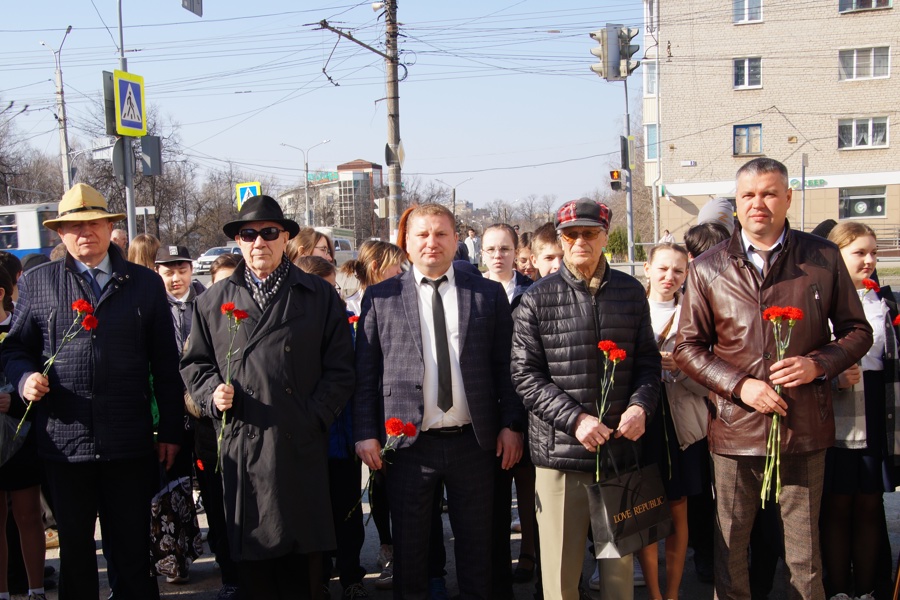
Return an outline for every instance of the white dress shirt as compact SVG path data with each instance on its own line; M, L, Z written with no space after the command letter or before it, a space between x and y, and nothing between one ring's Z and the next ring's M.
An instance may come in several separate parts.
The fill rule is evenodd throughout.
M96 267L99 271L96 276L97 281L101 289L104 289L111 278L111 262L108 252L102 261ZM88 271L89 267L76 259L74 259L76 268L80 275Z
M761 255L755 252L753 244L749 239L743 229L741 232L742 245L748 258L753 264L761 276L764 264L764 260ZM777 252L770 256L769 261L770 265L774 264L776 257L780 254L783 249L785 230L783 229L778 239L769 249L772 249L781 244L782 248Z
M422 342L424 366L423 394L424 400L423 430L459 426L471 423L471 417L468 407L459 359L459 312L454 270L452 266L445 274L447 281L440 286L439 291L444 309L450 358L453 400L453 407L445 414L438 406L438 371L432 307L434 290L430 284L420 283L425 276L413 265L413 275L416 283Z

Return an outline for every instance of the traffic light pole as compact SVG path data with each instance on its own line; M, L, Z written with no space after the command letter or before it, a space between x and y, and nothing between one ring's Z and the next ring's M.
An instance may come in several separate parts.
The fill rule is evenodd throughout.
M624 165L625 178L626 198L627 236L628 257L630 273L633 277L635 273L634 264L635 259L634 246L633 205L633 181L631 168L634 158L628 153L628 165ZM626 138L630 138L630 120L628 96L627 77L623 81L625 93L625 130Z

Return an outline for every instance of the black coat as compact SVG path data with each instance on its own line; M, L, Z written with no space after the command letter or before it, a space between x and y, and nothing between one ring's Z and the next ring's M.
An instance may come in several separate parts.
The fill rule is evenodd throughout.
M220 312L221 305L230 301L250 315L237 331L231 381L235 388L234 408L229 411L222 447L222 471L229 542L234 560L262 560L294 553L307 553L333 549L335 545L328 481L327 456L328 428L351 396L355 381L352 340L345 308L333 288L321 278L304 273L292 265L282 286L263 313L245 287L243 262L231 277L213 286L196 300L192 330L182 360L182 375L188 390L205 415L212 417L219 429L221 416L212 401L213 391L224 381L230 337L227 318Z
M536 466L565 470L592 472L595 468L595 454L586 450L574 436L576 418L583 412L595 415L603 369L603 354L596 345L602 340L612 340L628 354L615 370L615 384L609 395L609 409L604 422L609 428L616 428L623 411L632 404L640 405L647 413L648 424L658 402L661 373L661 358L654 338L646 295L639 282L632 277L608 267L596 298L591 296L585 283L577 280L564 265L557 273L539 280L522 295L515 317L512 354L512 380L529 413L529 436L531 459ZM631 451L623 448L624 437L608 442L618 459L633 457Z
M153 271L124 260L119 252L110 252L112 275L99 302L94 301L90 287L79 273L71 256L33 268L19 279L19 298L10 332L3 345L2 361L7 377L20 391L25 375L43 371L44 362L55 352L75 316L71 304L81 298L94 304L98 327L90 332L82 330L72 341L66 344L48 374L50 390L34 407L39 452L44 459L65 462L126 459L147 456L153 449L150 378L151 374L160 417L158 441L180 444L183 436L183 397L173 325L162 279Z

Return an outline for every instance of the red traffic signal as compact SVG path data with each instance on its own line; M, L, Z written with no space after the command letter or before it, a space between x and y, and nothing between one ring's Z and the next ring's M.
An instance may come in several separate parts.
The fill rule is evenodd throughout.
M610 170L610 188L614 191L620 191L622 188L622 171L618 170Z

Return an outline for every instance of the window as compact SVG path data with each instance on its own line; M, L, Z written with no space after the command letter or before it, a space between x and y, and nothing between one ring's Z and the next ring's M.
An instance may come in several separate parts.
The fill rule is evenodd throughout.
M17 229L17 223L16 214L0 215L0 249L5 250L18 248Z
M733 87L737 89L756 88L761 87L761 58L740 58L733 61Z
M656 96L657 92L657 63L654 61L647 61L642 63L644 70L644 96Z
M845 12L883 8L890 8L892 5L892 0L839 0L839 12Z
M867 218L872 217L886 217L885 208L885 186L873 186L871 187L839 188L839 219Z
M736 125L733 129L733 155L753 155L762 154L762 147L761 136L762 128L761 124L755 124L751 125Z
M888 117L878 117L876 118L846 119L839 120L838 149L886 147L888 143Z
M658 124L647 124L645 127L645 160L656 160L658 157L657 151L658 149L657 145L658 139Z
M762 0L733 0L733 23L740 23L758 22L762 21Z
M866 48L843 50L839 51L839 80L864 79L884 77L889 77L889 62L890 51L889 47L875 47L873 48Z

